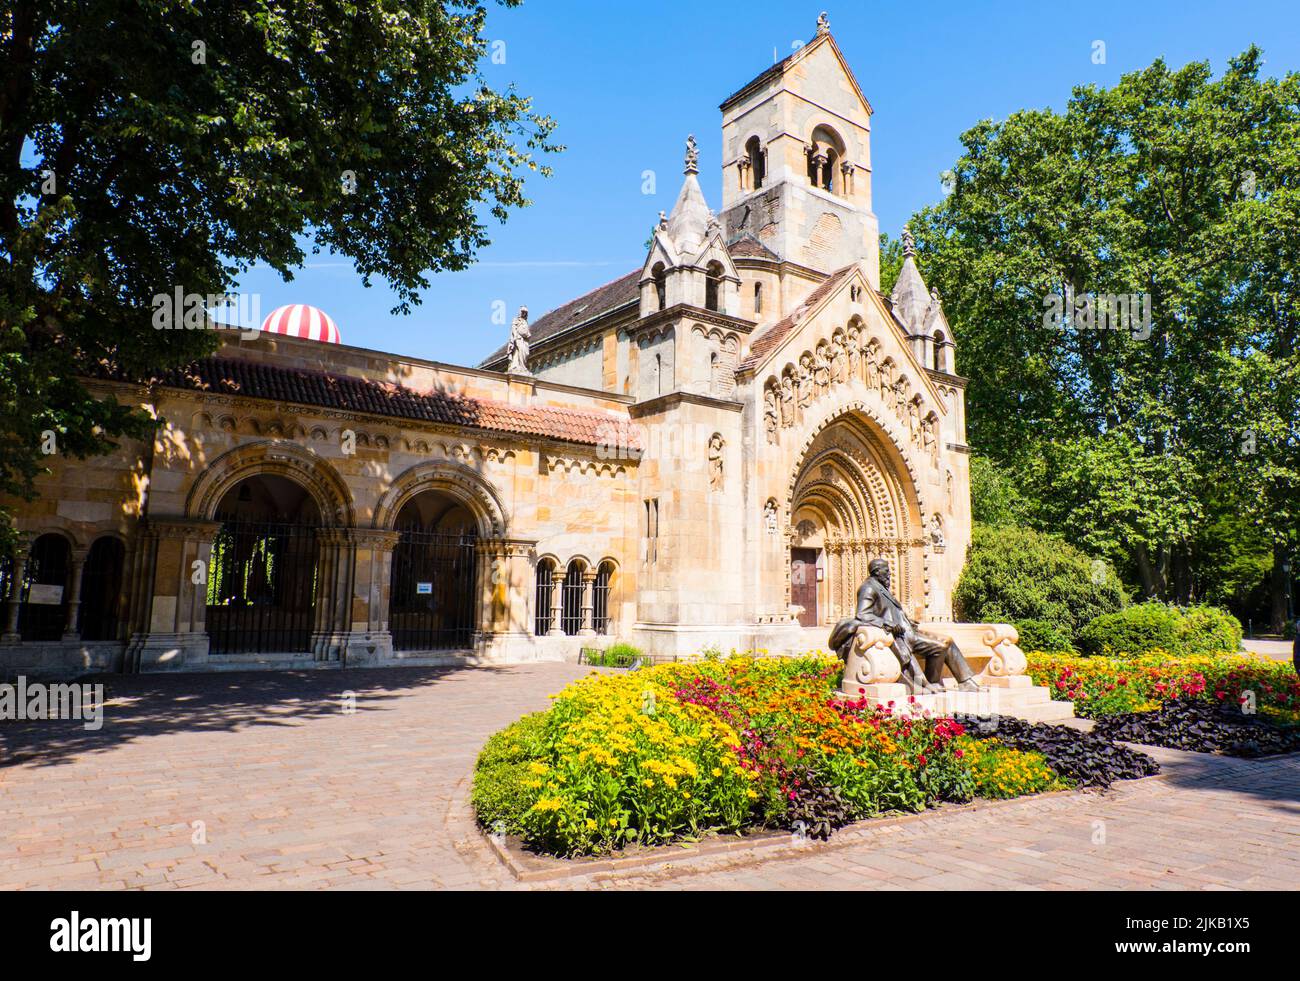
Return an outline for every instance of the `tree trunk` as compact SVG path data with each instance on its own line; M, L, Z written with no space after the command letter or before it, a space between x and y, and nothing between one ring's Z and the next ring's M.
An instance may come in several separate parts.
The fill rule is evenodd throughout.
M1270 633L1281 635L1284 631L1288 612L1288 599L1290 572L1283 569L1287 557L1282 542L1275 542L1273 566L1269 584L1270 614Z

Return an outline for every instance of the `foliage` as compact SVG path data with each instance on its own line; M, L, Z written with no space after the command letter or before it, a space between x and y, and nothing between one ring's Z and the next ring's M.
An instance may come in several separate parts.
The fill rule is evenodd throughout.
M1235 651L1240 648L1243 633L1241 624L1227 612L1212 607L1198 606L1185 609L1157 603L1144 603L1095 618L1079 634L1079 647L1084 654L1142 654L1153 651L1181 654L1211 653L1218 651Z
M1290 663L1274 661L1262 656L1228 653L1175 656L1162 652L1134 657L1081 656L1029 653L1029 673L1036 683L1048 686L1052 699L1072 701L1079 716L1096 719L1109 715L1154 709L1168 700L1186 698L1235 704L1245 697L1252 701L1261 713L1274 714L1281 719L1300 713L1300 679Z
M616 667L623 668L630 667L635 661L643 656L643 652L634 645L624 642L619 642L601 650L592 650L584 652L584 663L592 666L603 667Z
M1027 525L1027 504L1020 489L1005 469L986 457L975 455L970 459L970 471L972 518L974 522L996 527Z
M1229 613L1213 606L1199 605L1180 610L1179 645L1182 652L1190 654L1211 653L1221 651L1235 651L1240 650L1244 632L1241 623Z
M1180 617L1177 610L1160 603L1144 603L1111 613L1101 615L1090 621L1078 635L1079 648L1086 654L1144 653L1159 650L1175 653L1181 652Z
M485 827L507 834L520 834L523 829L517 818L533 803L535 795L528 783L536 777L529 765L544 752L541 740L544 717L541 713L527 716L489 738L478 758L471 800L479 819Z
M526 205L523 180L529 171L546 173L536 156L551 151L552 121L531 111L528 99L491 90L477 67L489 44L482 34L487 11L475 0L355 1L344 6L327 0L238 0L221 4L87 0L0 7L0 492L28 496L45 465L41 433L54 432L58 454L80 458L108 451L117 436L146 437L154 420L79 379L104 375L140 381L208 352L217 344L212 329L153 329L154 297L224 295L253 264L265 264L288 278L304 260L306 245L350 258L366 283L380 276L396 291L402 313L418 302L430 272L464 269L488 240L484 219ZM186 328L208 328L204 302Z
M982 798L1004 799L1065 789L1072 786L1071 782L1062 778L1049 766L1042 754L1011 749L995 738L980 740L967 735L957 741L955 752L971 770L976 795Z
M1015 624L1019 635L1019 646L1024 650L1056 652L1073 652L1071 640L1066 631L1047 621L1030 619L1020 621Z
M1071 639L1092 617L1119 609L1126 599L1114 570L1055 538L1024 528L975 526L968 561L953 594L958 619L973 622L1007 622L1044 621Z
M1300 74L1261 77L1262 53L1253 47L1232 59L1217 78L1205 62L1174 69L1159 60L1108 88L1076 87L1063 112L1040 108L980 122L964 133L951 195L911 219L923 272L944 297L946 312L957 330L962 373L972 379L967 398L970 443L1015 477L1026 502L1026 522L1112 561L1146 596L1184 603L1226 600L1212 592L1221 579L1245 601L1261 557L1272 566L1271 619L1278 630L1285 610L1282 563L1300 544L1300 288ZM1064 310L1067 294L1077 300L1089 296L1149 297L1150 323L1098 325L1095 306ZM1213 525L1234 514L1253 528L1249 552L1220 548Z

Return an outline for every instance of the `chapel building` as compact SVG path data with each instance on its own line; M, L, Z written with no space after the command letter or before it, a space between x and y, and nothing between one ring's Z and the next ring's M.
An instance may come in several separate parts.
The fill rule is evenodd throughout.
M890 562L895 592L916 621L947 622L970 537L969 467L959 357L938 296L925 287L905 234L906 261L891 294L880 293L878 223L872 208L871 107L824 21L814 39L722 102L722 199L712 211L700 183L701 153L689 140L681 190L640 267L528 324L526 358L504 347L475 367L460 367L341 345L334 324L309 307L277 310L256 338L231 337L215 355L142 386L92 379L91 389L144 407L160 421L153 441L122 440L113 454L84 461L53 457L36 502L13 501L20 549L0 562L0 674L243 669L568 659L619 639L654 654L693 654L707 648L793 652L823 647L830 625L849 613L872 558Z

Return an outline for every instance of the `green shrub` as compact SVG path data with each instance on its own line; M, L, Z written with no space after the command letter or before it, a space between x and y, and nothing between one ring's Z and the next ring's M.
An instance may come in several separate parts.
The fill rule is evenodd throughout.
M1146 603L1132 606L1120 611L1099 616L1090 621L1078 635L1078 646L1085 655L1144 654L1155 650L1177 655L1181 651L1181 615L1177 610L1159 603Z
M624 642L618 642L602 650L586 651L583 663L593 666L600 667L626 668L643 656L643 652L632 644Z
M1021 623L1037 620L1051 625L1071 640L1093 617L1121 609L1127 598L1113 570L1059 539L1024 528L975 526L967 563L953 595L957 619L970 622L996 622Z
M1233 651L1240 649L1244 631L1239 620L1227 612L1216 607L1203 605L1191 607L1181 611L1181 621L1179 629L1180 652L1187 654Z
M525 717L490 737L480 753L477 763L471 800L481 824L486 828L508 834L520 834L524 830L519 819L532 805L537 798L536 761L546 753L544 738L546 719L545 713L537 713Z
M1049 621L1028 619L1015 623L1019 636L1019 645L1023 651L1072 652L1073 648L1070 637L1067 632Z
M1151 602L1130 607L1117 613L1097 617L1084 628L1078 639L1081 651L1089 655L1112 654L1139 655L1154 651L1177 655L1236 651L1240 649L1243 632L1240 621L1216 607L1196 606L1187 609Z

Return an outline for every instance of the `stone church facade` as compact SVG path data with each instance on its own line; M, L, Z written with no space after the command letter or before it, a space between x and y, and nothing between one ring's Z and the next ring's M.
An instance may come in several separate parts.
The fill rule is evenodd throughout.
M888 559L900 599L918 621L945 624L970 537L969 476L960 360L939 299L927 289L910 253L891 295L879 292L878 224L872 209L871 108L825 25L811 42L724 101L721 209L711 211L699 182L700 152L690 140L681 192L638 269L534 321L525 371L513 371L504 347L477 367L458 367L268 332L227 342L214 356L142 387L93 380L95 390L145 407L161 421L151 443L122 442L114 454L81 462L54 457L37 502L12 502L22 543L0 570L4 615L0 673L288 668L569 658L620 639L656 654L693 654L706 647L800 651L822 646L830 624L849 613L870 559Z

